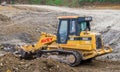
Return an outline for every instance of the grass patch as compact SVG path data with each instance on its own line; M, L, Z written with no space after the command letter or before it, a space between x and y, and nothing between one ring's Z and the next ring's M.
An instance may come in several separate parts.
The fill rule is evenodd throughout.
M28 4L46 4L46 5L56 5L56 6L69 6L69 7L76 7L76 6L81 6L82 5L88 4L88 5L91 4L92 5L92 4L106 4L107 3L107 4L120 4L120 0L26 0L28 2ZM15 1L15 0L14 0ZM16 1L17 1L17 0Z

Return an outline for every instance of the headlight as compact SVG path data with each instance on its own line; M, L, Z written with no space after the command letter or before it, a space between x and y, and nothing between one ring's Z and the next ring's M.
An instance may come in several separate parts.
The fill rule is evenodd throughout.
M90 21L88 20L92 20L92 17L86 17L85 20Z

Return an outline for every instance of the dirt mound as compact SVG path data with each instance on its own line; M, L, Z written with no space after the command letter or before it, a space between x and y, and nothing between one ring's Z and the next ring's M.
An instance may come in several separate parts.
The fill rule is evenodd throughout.
M14 57L16 56L9 54L4 55L6 56L0 57L0 72L7 72L5 71L9 70L13 72L75 72L75 70L68 66L58 62L54 61L50 59L38 58L39 59L29 60L19 60L21 59Z
M0 57L0 72L4 72L8 71L15 72L120 72L120 67L119 69L120 62L105 61L103 62L104 61L99 61L95 60L91 63L83 63L77 67L71 67L62 63L60 63L50 59L41 58L30 60L21 60L21 59L16 57L13 55L8 53L8 54L5 55Z
M0 26L9 25L7 24L12 23L10 18L5 15L1 14L0 15Z
M15 34L9 34L9 35L6 35L4 36L4 35L2 35L0 36L0 44L6 44L6 43L9 43L9 44L17 44L18 43L20 46L22 43L26 43L27 44L28 43L29 44L29 43L32 43L35 41L33 38L30 34L27 34L27 33L15 33ZM18 42L16 43L16 42Z
M7 16L0 14L0 21L10 21L10 17L9 19Z

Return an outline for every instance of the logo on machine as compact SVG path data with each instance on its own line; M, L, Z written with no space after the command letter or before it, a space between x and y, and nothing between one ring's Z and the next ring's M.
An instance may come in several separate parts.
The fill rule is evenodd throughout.
M46 39L42 39L41 42L42 43L46 43L51 42L53 38L44 38Z

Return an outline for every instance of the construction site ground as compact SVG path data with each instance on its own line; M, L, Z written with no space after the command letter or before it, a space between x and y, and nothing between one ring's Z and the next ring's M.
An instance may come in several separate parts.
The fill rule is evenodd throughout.
M3 52L1 49L0 54L0 72L4 72L8 71L15 72L120 72L120 26L120 6L108 7L96 7L92 9L92 7L88 8L89 7L81 8L74 8L60 7L41 5L9 5L5 6L0 6L0 44L15 44L19 45L30 44L36 43L39 38L40 34L40 32L44 32L51 33L53 34L57 32L57 28L58 22L57 18L58 16L69 15L89 16L90 16L94 17L93 18L92 24L91 22L92 31L100 32L102 34L104 41L105 45L110 45L113 49L114 50L113 53L102 56L97 58L91 63L83 63L76 67L71 67L65 64L49 59L40 58L29 60L22 60L19 58L9 53Z

